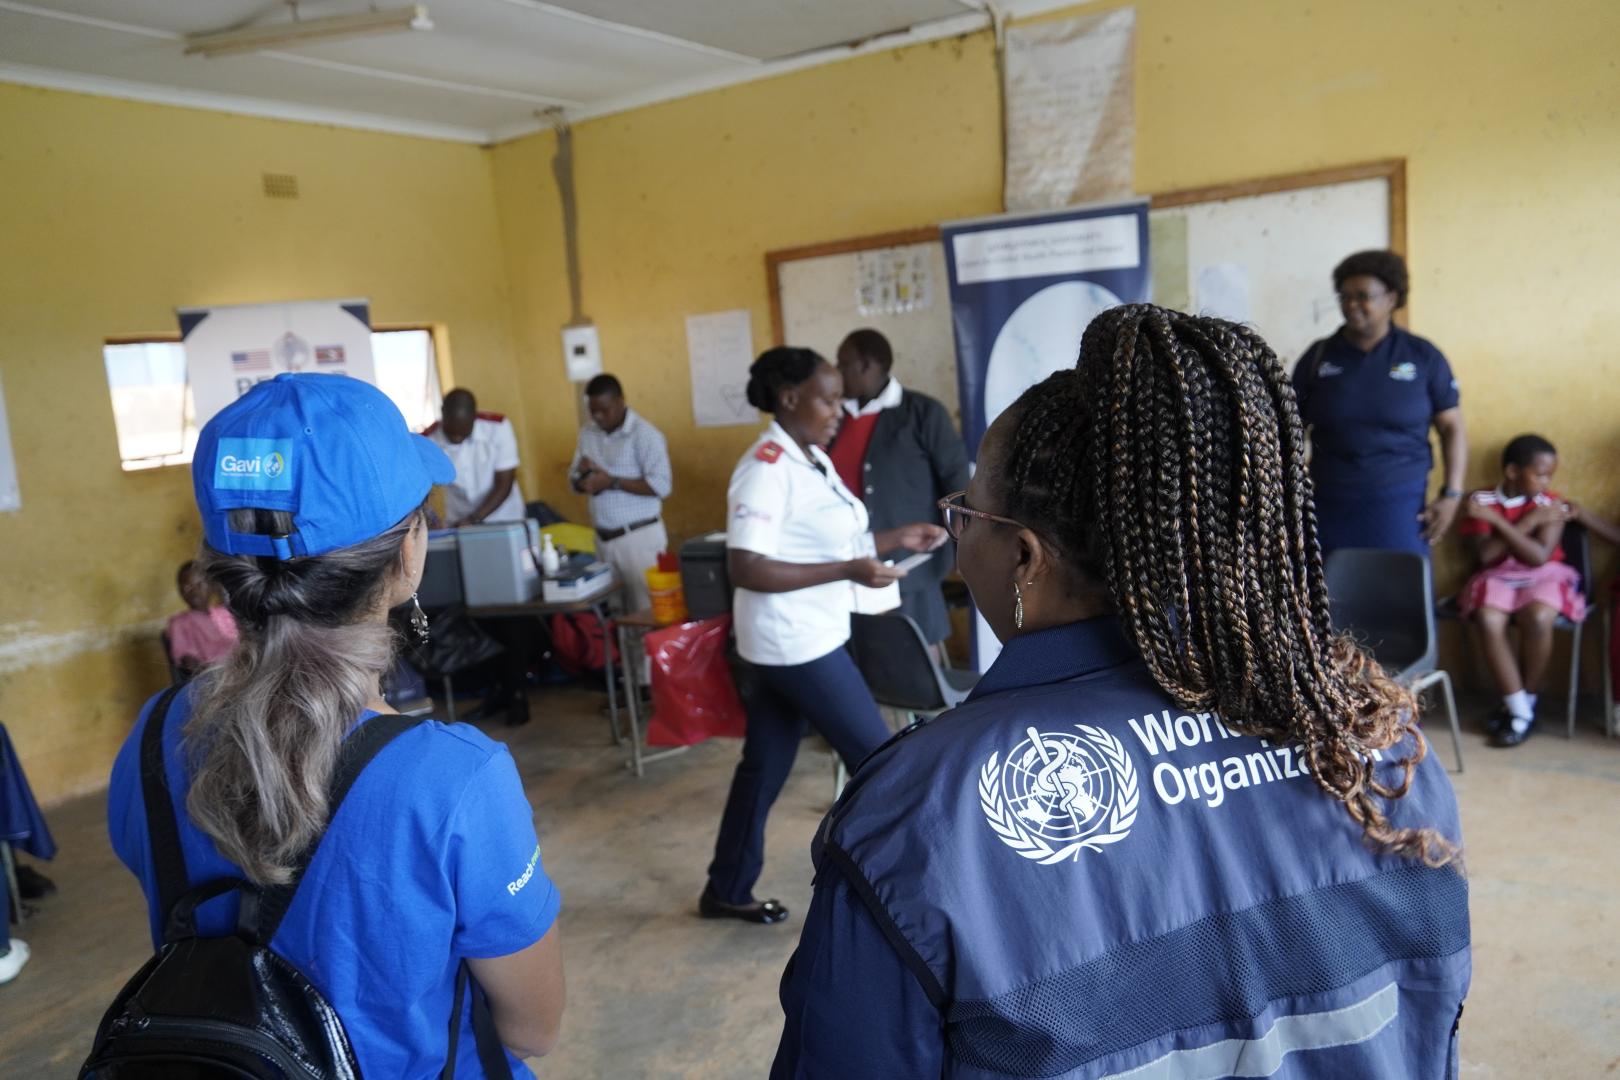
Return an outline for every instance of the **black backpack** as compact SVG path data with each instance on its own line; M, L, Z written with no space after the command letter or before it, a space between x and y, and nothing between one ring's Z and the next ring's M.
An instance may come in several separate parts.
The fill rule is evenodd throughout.
M287 885L259 888L239 878L221 878L190 888L163 760L162 731L176 688L169 688L152 708L141 742L141 776L160 910L165 913L160 950L128 981L102 1019L91 1053L79 1073L80 1080L359 1080L360 1071L341 1019L315 986L269 946L318 847L319 838L302 853ZM462 1011L469 985L473 995L472 1016L479 1058L487 1077L506 1080L512 1076L486 1001L463 962L458 970L443 1080L453 1078ZM328 823L366 764L395 737L422 722L416 718L386 714L372 718L343 743L329 788ZM220 937L198 937L194 913L202 903L234 889L241 893L237 933Z

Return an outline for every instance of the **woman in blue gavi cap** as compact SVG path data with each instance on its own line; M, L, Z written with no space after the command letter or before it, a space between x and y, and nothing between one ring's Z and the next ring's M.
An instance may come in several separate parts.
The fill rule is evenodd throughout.
M471 1021L473 997L455 992L463 961L485 995L512 1075L531 1076L519 1058L545 1054L558 1039L565 984L556 924L560 896L544 872L530 806L509 752L470 726L427 721L408 728L384 745L331 814L327 790L345 738L390 709L378 686L395 649L387 611L412 600L423 571L427 542L424 503L433 485L452 481L455 472L442 450L410 432L395 405L377 388L347 376L290 374L257 385L205 425L193 460L193 480L205 538L199 561L225 594L243 633L237 650L182 689L162 712L149 701L116 761L108 797L113 846L147 893L154 941L161 941L164 887L153 861L140 775L142 738L149 721L160 724L162 753L190 886L231 876L261 887L287 883L304 857L308 865L269 946L315 984L340 1017L362 1076L428 1078L443 1074L453 1044L456 1078L487 1076ZM203 936L233 933L241 895L232 890L199 907L198 928Z

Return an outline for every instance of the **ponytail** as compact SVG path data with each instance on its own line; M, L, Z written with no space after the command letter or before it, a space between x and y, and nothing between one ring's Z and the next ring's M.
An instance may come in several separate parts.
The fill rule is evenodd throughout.
M207 574L224 592L241 629L241 642L230 658L197 679L192 715L184 729L184 742L194 767L186 807L191 819L258 885L285 883L300 854L319 837L327 816L327 788L343 739L360 716L393 658L394 636L386 624L370 618L397 570L404 540L422 518L419 509L384 534L348 548L315 557L290 559L224 555L205 547L201 561ZM291 529L290 515L279 511L233 510L231 528L238 532L285 536Z

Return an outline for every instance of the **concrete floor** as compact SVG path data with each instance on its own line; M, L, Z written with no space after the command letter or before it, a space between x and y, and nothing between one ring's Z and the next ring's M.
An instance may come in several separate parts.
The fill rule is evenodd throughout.
M563 928L570 998L561 1047L536 1068L546 1078L758 1078L767 1072L780 1027L777 984L810 892L807 844L832 795L829 757L807 747L770 821L768 865L759 894L779 896L796 914L786 925L770 928L699 921L693 912L736 753L735 742L712 742L650 767L641 782L628 776L607 740L596 693L564 688L536 696L533 723L518 731L492 730L512 746L537 813L547 869L564 892ZM1463 1024L1463 1077L1599 1077L1620 1069L1620 741L1605 741L1595 728L1572 741L1541 734L1516 751L1493 751L1465 730L1468 772L1455 779L1463 807L1474 921L1475 979ZM0 989L0 1078L72 1077L87 1050L98 1017L123 981L148 955L141 895L106 844L101 798L83 798L49 814L62 854L46 868L62 889L16 932L35 952L19 979ZM1448 735L1433 728L1443 760L1452 761Z

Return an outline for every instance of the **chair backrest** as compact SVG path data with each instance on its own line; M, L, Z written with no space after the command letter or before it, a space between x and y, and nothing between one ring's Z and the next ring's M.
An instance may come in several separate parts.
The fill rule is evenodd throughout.
M1561 543L1565 563L1578 571L1581 576L1581 590L1590 607L1596 602L1594 598L1595 584L1593 571L1589 530L1579 522L1567 522L1564 527Z
M879 705L915 712L935 712L949 707L933 657L920 629L910 617L895 612L879 615L853 615L850 648L857 666Z
M1325 573L1334 626L1353 633L1385 667L1397 673L1422 666L1433 667L1438 655L1430 561L1416 553L1377 549L1340 548L1333 551L1326 560Z

